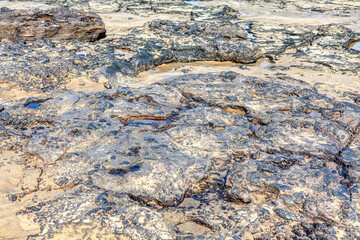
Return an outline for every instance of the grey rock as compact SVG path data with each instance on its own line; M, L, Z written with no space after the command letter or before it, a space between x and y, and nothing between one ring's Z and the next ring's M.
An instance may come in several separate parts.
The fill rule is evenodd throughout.
M282 218L288 220L294 220L296 219L296 215L293 213L287 210L281 209L275 209L274 211Z

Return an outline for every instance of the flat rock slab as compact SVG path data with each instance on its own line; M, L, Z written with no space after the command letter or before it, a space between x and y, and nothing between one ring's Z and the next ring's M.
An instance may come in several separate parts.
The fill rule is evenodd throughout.
M6 106L0 113L0 147L22 151L28 160L21 159L24 165L24 175L20 190L10 191L7 197L12 202L24 201L30 197L64 190L64 194L58 197L50 196L47 201L34 199L29 206L18 212L18 216L31 218L42 227L31 239L51 238L53 234L64 234L65 225L77 224L85 228L97 226L107 227L100 233L107 237L124 234L131 239L185 239L192 234L182 226L191 226L199 230L204 239L223 239L222 236L245 236L246 229L253 229L250 239L268 235L272 238L289 235L292 240L299 236L314 239L327 239L342 234L349 240L359 235L359 147L358 134L360 108L356 105L331 99L299 84L274 82L245 76L234 72L224 72L216 74L190 74L167 79L145 87L120 87L99 92L66 94L47 98L29 98L11 106ZM282 224L281 228L275 227L278 222ZM84 229L89 235L92 230Z
M0 10L0 28L1 34L0 39L6 39L12 41L18 41L20 40L31 41L37 38L48 38L60 40L69 40L94 41L104 36L105 36L105 25L99 16L95 13L86 12L79 10L62 7L51 7L39 9L22 9L22 5L17 8L16 4L12 4L8 7L2 7Z

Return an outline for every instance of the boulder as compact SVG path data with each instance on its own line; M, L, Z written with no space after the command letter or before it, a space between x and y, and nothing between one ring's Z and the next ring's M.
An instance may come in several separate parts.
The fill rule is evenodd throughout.
M105 36L105 26L101 18L96 13L86 12L79 10L62 7L51 7L44 9L21 9L16 8L16 5L10 5L12 8L4 7L0 9L0 22L1 40L6 39L12 41L18 41L20 40L31 41L37 38L48 38L60 40L67 40L94 41Z

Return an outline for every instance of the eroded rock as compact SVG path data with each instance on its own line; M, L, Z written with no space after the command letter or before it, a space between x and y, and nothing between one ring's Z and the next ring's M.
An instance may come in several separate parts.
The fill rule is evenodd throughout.
M62 40L72 40L74 39L82 41L94 41L105 36L105 26L100 17L96 14L63 7L56 8L50 8L47 10L32 10L14 9L8 8L0 12L0 29L2 33L1 38L13 41L25 40L26 41L33 40L37 38L48 38Z
M360 193L359 174L359 140L360 110L357 99L358 54L348 45L359 40L356 15L360 8L355 1L266 1L170 1L166 0L140 1L109 0L51 1L36 0L47 4L39 10L28 10L37 17L18 24L22 27L50 29L52 23L81 24L80 15L96 16L81 27L99 24L97 15L67 8L74 7L102 13L111 38L93 42L57 40L51 31L40 39L12 42L5 39L0 45L0 95L0 132L0 170L3 180L0 197L2 219L0 226L9 226L9 232L0 231L0 235L11 239L18 233L31 239L71 238L168 239L355 239L360 235L359 216ZM12 11L12 5L22 1L10 2L0 10L4 16L26 11ZM79 79L78 85L89 85L90 90L83 93L68 86ZM63 11L41 19L41 15L58 7ZM91 83L114 89L96 92ZM9 91L19 91L17 98L13 98ZM93 38L93 32L75 35L76 38L83 34ZM220 69L234 70L219 73ZM231 66L221 61L232 61ZM10 217L8 209L15 213Z
M248 77L232 72L225 72L218 74L189 75L165 80L147 87L136 88L124 87L95 93L66 95L10 106L0 113L14 120L9 121L4 118L1 123L9 130L18 126L26 130L22 134L27 140L26 152L40 167L34 168L25 175L23 188L28 193L48 190L89 188L85 192L77 190L81 204L77 198L68 197L26 210L21 214L35 214L44 229L61 229L62 224L56 223L58 218L65 222L82 221L89 216L100 218L99 212L107 212L102 221L109 222L110 229L124 233L124 229L113 222L119 212L108 196L127 196L141 204L166 206L162 213L167 220L154 219L151 224L160 224L169 220L172 224L160 231L145 226L142 220L133 225L139 226L137 236L177 236L174 232L178 224L180 229L191 224L203 226L201 235L205 237L213 231L216 235L243 236L248 229L253 229L255 236L262 236L255 231L268 232L277 221L283 222L283 227L277 229L273 236L288 235L293 236L295 229L294 222L302 222L315 225L323 224L335 230L331 235L342 234L345 230L340 228L340 222L348 228L358 229L356 171L356 134L360 110L356 105L336 101L300 85L275 83ZM317 230L304 232L299 230L304 236L323 235ZM62 209L75 209L83 206L94 206L83 208L92 213ZM50 207L62 213L54 218L49 211ZM93 194L91 188L98 192L102 189L103 194ZM178 236L188 236L189 232L181 232ZM166 218L168 214L177 216L170 220ZM16 197L21 198L21 193L11 193ZM39 119L50 124L45 125L40 121L29 119ZM51 233L44 230L39 236ZM35 102L39 104L35 107L28 106ZM134 212L126 206L124 211ZM39 216L49 216L46 221ZM194 200L198 203L191 207ZM90 201L88 193L93 195Z

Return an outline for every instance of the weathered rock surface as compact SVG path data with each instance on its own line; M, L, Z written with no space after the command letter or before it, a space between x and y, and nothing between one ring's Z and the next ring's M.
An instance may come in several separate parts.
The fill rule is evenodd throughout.
M299 230L302 236L335 236L339 234L354 236L359 233L358 207L351 194L356 190L356 179L358 168L350 156L358 156L356 134L360 121L360 108L356 105L335 101L310 89L293 84L280 84L242 76L231 71L218 74L187 75L162 81L156 84L140 88L120 88L89 94L75 94L49 99L36 99L6 108L1 113L2 124L6 132L13 131L25 137L27 145L24 149L37 165L29 171L39 178L34 188L22 186L28 192L61 189L73 189L76 197L67 196L25 210L20 214L35 214L43 230L37 237L50 236L60 230L65 222L86 222L90 216L108 224L107 230L101 234L125 233L132 237L145 238L149 236L162 239L175 238L176 227L163 224L168 221L177 225L186 222L199 222L205 227L204 236L212 231L220 235L245 234L245 230L251 228L256 237L258 231L269 234L267 227L282 221L284 226L270 236L291 235L300 224L323 224L332 231L319 232ZM153 210L132 210L125 204L134 205L126 196L140 203L174 206L190 201L211 201L199 208L170 207L162 211L165 217L172 214L179 217L166 220L155 214L149 221L150 226L136 220L130 224L138 230L127 230L125 220L119 225L118 218L129 213L134 219L140 212ZM226 209L236 208L240 215L215 210L220 207ZM117 203L116 196L128 199L126 203ZM232 201L248 204L249 208L236 205ZM210 195L203 193L204 185ZM255 221L263 218L263 225ZM22 140L13 145L21 146ZM155 225L161 226L159 231L155 229ZM107 213L100 218L99 212ZM12 193L21 198L21 193Z
M33 32L40 37L15 42L4 40L0 44L0 238L12 239L233 239L357 239L360 235L360 128L359 51L350 47L359 40L360 20L354 17L360 9L357 1L267 1L182 1L154 0L150 1L94 0L64 1L36 0L44 4L37 10L11 10L14 4L28 4L24 1L6 2L9 8L0 8L3 16L22 16L17 19L11 18L29 38L30 29L50 29L57 22L65 28L79 26L82 30L68 41L59 40L58 36L70 36L62 32ZM101 23L98 15L82 11L97 11L104 20L109 37L99 41L87 42L98 39L92 32L82 31ZM22 14L32 14L32 19L25 19ZM81 16L92 16L87 22Z
M12 41L26 40L24 41L34 40L37 38L48 38L62 40L67 40L94 41L105 36L105 26L101 19L97 14L63 7L51 8L44 10L35 9L31 10L16 9L4 7L0 9L0 22L1 40L5 39Z
M303 55L308 61L326 65L336 70L344 70L357 71L360 67L360 58L358 53L348 48L349 44L354 41L359 39L359 36L349 29L339 25L331 24L322 26L317 29L317 33L312 38L310 46L299 51L299 56Z
M248 63L255 62L260 58L267 57L272 60L279 54L289 49L296 47L297 53L293 55L301 61L307 61L324 65L336 70L358 71L359 66L358 55L356 51L347 48L347 44L355 40L359 36L347 28L336 25L325 25L319 28L319 33L312 38L311 31L307 28L280 25L274 28L261 24L251 24L251 32L258 31L255 39L248 38L246 30L249 26L249 22L216 22L212 23L198 22L153 21L145 26L143 32L152 34L150 39L139 37L134 33L126 37L109 39L99 43L72 42L65 45L59 42L40 39L34 42L4 43L0 47L2 63L0 67L5 74L0 76L0 80L19 85L23 88L47 91L68 83L69 79L81 76L87 76L98 82L105 83L106 87L119 86L120 79L136 76L140 73L164 64L176 62L218 61L230 61L240 63ZM269 39L275 30L276 42L269 45ZM129 52L129 56L125 55Z
M48 229L39 234L29 236L29 239L51 239L65 227L63 223L72 225L75 221L77 226L73 226L74 235L68 237L74 236L80 230L87 232L87 236L91 238L97 237L100 231L103 236L108 235L115 237L125 238L148 239L174 239L174 231L167 227L162 215L154 210L143 206L132 200L125 194L117 194L109 191L97 190L83 186L79 186L74 188L74 193L65 195L58 198L45 204L41 204L25 210L18 214L32 214L36 215L40 224L44 224ZM92 229L100 229L97 231L92 232Z
M149 10L153 12L160 13L181 14L193 19L202 20L215 20L213 19L223 20L236 19L237 11L225 4L221 4L218 6L211 6L205 7L200 5L198 1L168 0L136 0L132 1L124 0L103 0L99 1L91 0L81 0L77 1L67 0L36 0L33 2L45 3L51 5L59 5L63 6L81 8L85 10L105 13L122 11L127 10L134 11L145 10Z
M171 35L175 38L157 38L147 39L130 36L124 38L110 39L100 43L87 43L74 41L66 45L48 40L39 39L33 42L3 43L0 50L3 62L0 68L5 74L0 76L1 80L18 84L27 89L40 89L47 91L65 84L69 78L86 75L91 77L96 81L100 81L113 86L119 85L118 78L126 76L135 76L140 73L165 63L178 62L190 62L211 60L220 61L230 61L247 63L256 61L260 57L257 45L249 41L241 40L232 41L225 38L227 32L224 28L211 30L215 36L207 37L194 33L188 34L184 37L173 35L177 32L172 30ZM130 58L126 58L118 49L135 53ZM202 23L195 23L193 29L198 28ZM245 31L238 26L240 35ZM217 25L206 24L207 27L216 27Z

